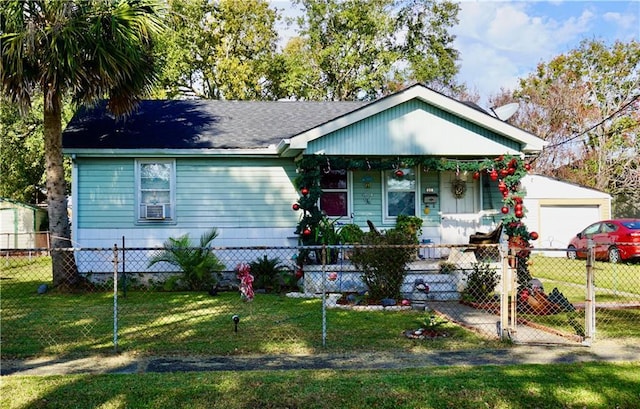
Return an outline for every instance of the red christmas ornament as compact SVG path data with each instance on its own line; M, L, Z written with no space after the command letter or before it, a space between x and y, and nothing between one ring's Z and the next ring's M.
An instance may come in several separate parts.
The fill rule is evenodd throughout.
M292 205L292 209L296 211L300 209L300 208L299 204L295 203Z
M509 207L505 206L504 205L501 209L501 211L504 215L505 214L509 213L509 209L510 211Z
M303 235L307 236L311 234L311 230L309 228L305 228L303 231Z
M301 269L297 269L295 275L296 279L298 279L302 278L304 274L303 275L303 270Z
M505 192L503 191L507 190L507 188L506 184L502 181L500 181L498 185L498 189L502 192Z
M395 175L398 177L402 177L404 176L404 172L400 169L399 169L395 171Z
M476 171L475 173L474 171L473 178L474 180L478 180L480 177L480 172Z
M539 236L537 232L534 231L529 234L530 239L533 240L537 240Z
M492 181L496 181L498 178L498 173L494 168L490 173L490 178Z
M515 214L515 216L518 218L522 218L524 216L523 211L517 211L516 209Z
M303 196L307 196L309 193L309 189L305 187L304 186L301 190L301 192Z
M526 171L530 171L531 169L531 165L528 163L527 162L524 166L524 167Z
M516 212L520 211L521 213L523 210L523 205L520 203L516 203L516 206L515 204L514 208Z
M502 177L506 177L509 173L507 169L502 169L500 170L500 174Z

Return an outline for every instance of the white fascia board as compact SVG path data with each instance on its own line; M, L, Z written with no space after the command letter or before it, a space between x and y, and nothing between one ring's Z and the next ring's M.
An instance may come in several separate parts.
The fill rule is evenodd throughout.
M547 142L536 136L490 115L477 110L451 98L438 93L420 85L416 85L405 90L372 103L327 123L304 132L289 139L289 149L306 149L308 142L386 110L413 99L417 99L451 113L506 137L520 142L523 146L523 153L533 153L541 151Z
M66 149L62 152L68 156L75 155L83 157L111 157L115 156L122 157L141 157L160 156L183 157L201 157L205 156L232 157L270 157L279 156L275 147L251 149Z

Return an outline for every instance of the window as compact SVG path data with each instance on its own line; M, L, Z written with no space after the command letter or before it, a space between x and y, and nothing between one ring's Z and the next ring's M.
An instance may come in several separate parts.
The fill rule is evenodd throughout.
M327 173L322 175L320 182L320 186L322 190L322 194L320 198L320 209L328 216L338 217L348 215L348 171L343 169L341 170L332 170Z
M394 218L400 215L416 216L416 174L414 169L408 168L404 169L392 170L384 172L385 182L384 186L386 198L386 218Z
M137 175L138 206L139 210L138 219L145 221L157 221L170 220L174 219L175 169L175 161L139 160L136 167Z

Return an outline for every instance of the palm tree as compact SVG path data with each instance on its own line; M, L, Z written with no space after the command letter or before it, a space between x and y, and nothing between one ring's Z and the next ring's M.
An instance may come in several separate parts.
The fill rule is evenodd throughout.
M225 267L209 246L214 239L218 236L218 232L216 228L212 229L202 234L200 238L199 247L195 247L191 242L189 234L183 235L177 238L169 238L163 245L164 249L159 253L151 257L148 265L150 267L159 263L166 263L180 268L182 272L180 284L187 290L208 290L215 286L219 278L218 273L224 269ZM171 281L173 286L177 281Z
M3 0L0 4L0 40L2 54L0 72L2 92L12 103L18 104L25 113L31 106L31 96L38 90L44 95L44 137L49 226L52 237L51 247L58 250L52 252L54 286L64 285L73 286L80 282L72 253L62 250L71 246L63 165L61 112L63 95L71 95L75 103L93 103L99 99L108 98L110 111L118 115L130 113L138 98L148 91L155 78L152 55L152 41L163 28L162 7L156 0Z

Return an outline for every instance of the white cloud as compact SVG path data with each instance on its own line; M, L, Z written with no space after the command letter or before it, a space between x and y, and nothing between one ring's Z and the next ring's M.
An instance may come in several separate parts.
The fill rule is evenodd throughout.
M512 88L517 84L517 78L523 77L532 72L537 64L565 51L569 45L573 45L590 30L596 15L588 9L580 10L580 3L574 3L571 16L562 19L536 13L536 2L499 2L495 1L477 2L461 2L460 23L453 31L457 36L455 46L461 53L461 67L459 79L471 87L477 89L485 103L489 96L498 93L501 87Z

